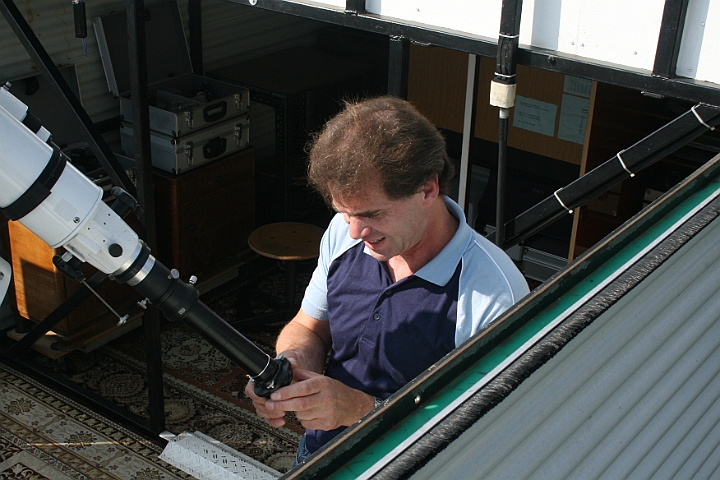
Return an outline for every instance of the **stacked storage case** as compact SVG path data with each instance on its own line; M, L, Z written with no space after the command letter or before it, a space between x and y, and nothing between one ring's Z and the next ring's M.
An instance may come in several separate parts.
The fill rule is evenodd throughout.
M173 0L148 5L145 23L149 93L149 107L152 165L162 170L178 174L243 149L249 146L249 92L246 88L192 73L192 67L177 2ZM93 19L96 34L109 89L119 100L123 120L121 126L121 147L128 156L134 156L134 140L127 43L127 21L125 12L117 12Z

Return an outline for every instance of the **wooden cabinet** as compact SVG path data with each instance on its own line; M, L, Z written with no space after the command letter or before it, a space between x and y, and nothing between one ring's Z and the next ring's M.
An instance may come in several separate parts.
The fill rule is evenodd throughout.
M17 313L24 319L37 324L48 316L69 297L80 288L78 283L68 278L57 269L52 262L54 255L65 253L63 248L53 249L19 222L8 222L8 247L13 274ZM94 295L90 295L74 309L52 329L53 334L48 337L48 342L56 344L55 349L60 352L67 352L88 344L102 336L115 331L118 320ZM107 279L96 291L121 315L129 314L133 320L139 317L140 310L135 303L141 298L134 290L124 285L120 285ZM89 278L97 271L89 266L83 271ZM17 325L17 331L24 332L29 325Z
M175 175L154 169L153 177L156 207L157 258L169 268L176 268L184 279L194 274L202 283L242 262L242 257L252 253L246 242L248 237L255 227L255 194L254 149L247 149L179 175Z

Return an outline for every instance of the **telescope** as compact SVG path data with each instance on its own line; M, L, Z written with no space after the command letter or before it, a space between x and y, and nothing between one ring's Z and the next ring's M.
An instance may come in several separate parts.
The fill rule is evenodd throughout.
M154 257L148 247L122 217L137 207L137 201L117 186L111 190L116 199L111 207L103 199L103 190L72 165L66 155L52 142L51 135L29 111L24 104L10 93L7 83L0 90L0 210L10 219L21 223L52 248L64 247L66 253L53 259L56 266L72 279L85 282L80 269L85 262L108 275L110 279L133 288L144 298L140 306L155 305L170 321L182 321L245 371L254 383L254 391L258 396L269 397L272 392L290 383L293 373L287 359L280 357L272 358L240 333L201 301L192 277L187 283L181 279L178 271L165 266ZM0 301L4 296L10 276L10 267L4 260L0 266Z

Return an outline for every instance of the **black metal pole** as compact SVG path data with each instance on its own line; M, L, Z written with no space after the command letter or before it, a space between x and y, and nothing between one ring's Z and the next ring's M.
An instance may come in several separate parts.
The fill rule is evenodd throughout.
M504 248L508 248L531 236L553 222L565 215L571 210L587 202L628 178L631 173L636 173L671 154L712 128L720 126L720 107L698 104L688 111L605 162L506 223L505 227L506 237Z
M345 11L346 14L353 15L363 14L366 13L366 4L365 0L346 0Z
M145 9L143 0L127 0L127 11L128 53L133 119L133 136L138 188L138 200L141 207L140 219L143 230L141 237L154 249L156 242L154 196L153 192L148 95L145 24ZM148 382L148 406L151 427L159 433L165 429L165 419L160 330L161 317L154 307L148 310L144 316L144 326L146 345L146 355Z
M192 68L193 73L203 76L204 68L202 42L202 15L201 0L188 0L189 27L189 45Z
M496 245L502 247L505 240L505 206L507 143L509 109L505 108L499 108L499 126L497 173L496 210L496 232L495 241Z
M513 107L515 102L516 73L517 55L522 4L522 0L504 0L502 4L500 29L498 43L495 74L491 85L490 104L499 107L499 126L496 201L496 222L495 243L502 248L505 237L505 221L504 216L505 194L505 179L509 109Z
M130 81L130 91L132 103L134 152L138 192L137 199L142 209L140 218L144 231L141 236L148 244L151 249L155 249L154 206L150 134L146 42L145 25L145 9L143 0L127 0L128 61Z
M664 10L660 30L653 69L653 75L669 78L676 76L675 73L680 46L685 23L689 0L667 0L664 5Z
M406 38L395 36L390 36L389 41L388 76L388 94L401 98L407 98L408 90L409 52L409 42Z

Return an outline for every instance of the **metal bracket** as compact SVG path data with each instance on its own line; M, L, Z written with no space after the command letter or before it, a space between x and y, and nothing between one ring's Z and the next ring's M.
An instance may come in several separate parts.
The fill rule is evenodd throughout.
M235 127L234 131L234 135L236 140L236 146L238 147L242 146L242 139L243 125L238 123Z
M184 149L185 151L186 159L188 167L193 165L193 142L189 141L190 142L186 142Z
M366 4L365 0L346 0L345 9L345 13L351 15L360 15L366 13Z

